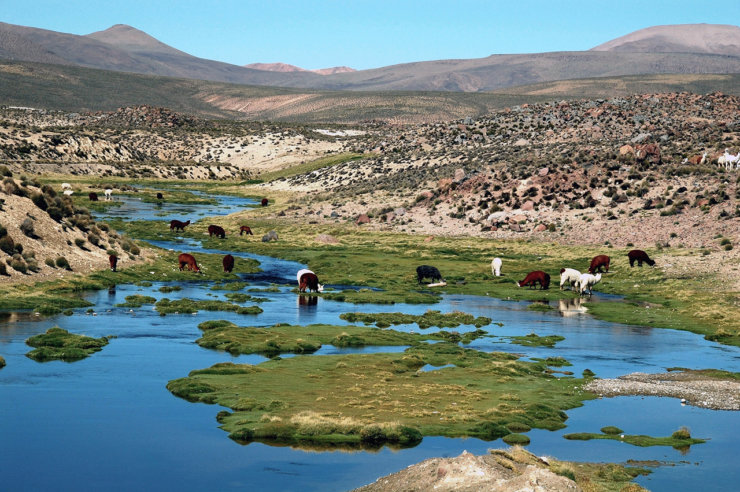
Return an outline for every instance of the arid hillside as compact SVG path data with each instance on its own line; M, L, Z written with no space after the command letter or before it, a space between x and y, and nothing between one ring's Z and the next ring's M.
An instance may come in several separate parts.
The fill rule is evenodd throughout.
M607 99L569 101L517 106L482 117L445 123L396 127L386 126L367 133L354 145L376 153L371 157L261 185L266 189L301 190L313 196L313 204L294 208L290 213L314 220L358 220L369 223L363 227L390 228L432 235L478 235L482 237L529 237L574 243L645 247L680 245L738 256L732 246L739 241L740 217L738 186L740 171L716 164L726 148L732 155L740 154L740 98L719 94L664 93Z
M245 179L255 174L280 169L312 160L343 149L345 143L340 139L326 136L320 128L207 120L162 108L141 106L122 108L112 112L70 113L24 109L0 109L0 160L23 170L36 172L186 179Z
M121 237L105 224L98 224L92 218L88 210L75 205L71 198L47 185L42 186L32 178L25 176L16 177L4 166L0 166L0 172L4 177L0 186L0 283L27 283L60 278L71 275L109 268L109 255L114 251L122 265L142 261L139 248L130 240Z

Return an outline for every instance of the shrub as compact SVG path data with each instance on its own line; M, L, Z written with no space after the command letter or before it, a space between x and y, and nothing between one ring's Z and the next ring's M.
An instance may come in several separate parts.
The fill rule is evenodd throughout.
M77 247L85 249L84 248L85 243L86 241L84 239L80 238L75 238L74 242Z
M96 234L92 232L88 234L87 239L90 243L96 246L100 246L100 237Z
M683 426L681 428L673 433L671 437L675 438L676 439L690 439L691 437L690 431L687 427Z
M5 237L7 234L7 230L4 226L0 225L0 238Z
M20 272L26 274L28 269L26 264L20 256L13 258L10 263L10 266L14 269Z
M727 244L724 246L724 250L728 251L733 249L733 245L731 244Z
M130 249L130 253L134 255L139 255L140 253L140 248L134 244L133 244Z
M65 257L59 256L56 260L55 262L57 267L66 269L67 270L71 270L71 268L69 263Z
M58 222L62 220L64 216L64 215L61 208L55 206L51 206L46 210L50 217L54 220Z
M46 265L52 268L55 268L56 266L53 258L46 258L44 261Z
M32 202L39 208L44 211L48 209L48 205L44 197L41 193L34 193L31 197Z
M0 238L0 249L7 254L12 256L15 251L15 244L13 240L10 236L6 235Z
M6 265L4 263L0 263L0 275L8 276Z
M21 233L22 232L27 236L32 238L36 237L35 234L34 229L34 225L33 221L29 218L25 218L27 219L24 219L20 226Z
M0 176L7 177L11 177L14 175L13 174L7 166L3 165L1 165L0 168Z

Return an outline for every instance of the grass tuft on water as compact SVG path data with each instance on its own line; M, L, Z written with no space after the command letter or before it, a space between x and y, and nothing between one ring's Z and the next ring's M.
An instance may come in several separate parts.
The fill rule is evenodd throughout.
M644 435L629 435L621 433L620 429L609 426L601 429L603 434L591 433L577 433L565 434L563 437L570 440L582 440L603 439L616 440L640 447L661 446L671 446L675 448L684 448L691 445L705 443L707 440L692 438L687 428L683 427L675 432L669 437L655 437ZM620 432L613 432L618 429ZM605 432L606 428L610 432Z
M108 337L94 338L81 335L71 334L68 331L58 327L51 327L46 333L33 336L26 341L27 345L36 348L25 355L30 358L39 362L43 362L53 360L61 360L70 362L83 359L95 352L101 350L103 346L108 344Z

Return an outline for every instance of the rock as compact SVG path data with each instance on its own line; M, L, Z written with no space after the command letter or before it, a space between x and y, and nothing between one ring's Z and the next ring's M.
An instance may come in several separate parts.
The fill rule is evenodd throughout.
M511 224L509 227L511 231L516 232L522 232L525 230L518 224Z
M394 214L398 216L402 216L406 214L406 209L402 207L400 207L393 210Z
M338 218L339 216L339 215L336 211L332 211L330 214L330 217L333 218Z
M358 225L370 223L370 219L366 214L362 214L357 217L357 218L355 222L356 225Z
M458 182L462 181L465 177L465 171L459 168L455 170L454 179L454 181Z
M547 226L544 224L539 224L534 228L534 232L542 232L546 230L547 230Z
M538 173L539 176L545 176L549 173L549 169L548 167L544 167L539 170Z
M266 234L262 237L262 242L278 241L278 234L273 229Z
M619 148L619 154L620 156L633 155L635 151L633 147L629 145L623 145L623 146Z
M491 214L487 217L487 221L492 223L497 222L499 222L504 221L507 215L507 212L501 211L498 212L495 212Z
M648 133L640 133L635 137L631 139L632 144L633 143L639 143L643 142L651 137L652 136Z
M429 242L433 240L434 238L434 236L427 236L424 240L425 242Z
M316 236L315 241L320 243L329 244L338 244L339 240L332 236L327 234L320 234Z
M518 139L513 145L518 147L529 146L530 144L530 142L526 139L521 138L523 139Z
M533 211L534 209L534 203L532 200L528 200L521 205L521 210L526 211Z

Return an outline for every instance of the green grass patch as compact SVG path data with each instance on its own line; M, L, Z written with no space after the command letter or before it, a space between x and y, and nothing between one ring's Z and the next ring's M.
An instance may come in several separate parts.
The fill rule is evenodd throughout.
M233 413L220 418L221 425L233 438L241 442L258 441L289 443L293 445L314 445L320 442L346 446L364 446L360 428L395 425L416 429L421 435L468 436L492 440L511 434L506 426L515 422L534 428L561 429L567 417L563 410L578 406L595 395L580 390L581 380L572 378L556 378L543 372L544 364L519 361L511 354L478 352L442 342L414 345L402 353L310 357L278 358L256 365L223 363L204 370L192 371L188 377L168 382L168 389L176 395L192 401L215 403L231 408ZM453 366L440 371L418 371L425 366ZM311 422L320 419L327 425L312 426ZM384 331L372 328L357 329Z
M570 440L581 440L604 439L620 441L636 446L642 447L659 446L670 446L676 448L684 448L691 445L705 443L707 440L692 438L689 431L684 427L675 432L670 437L655 437L644 435L631 435L614 432L611 431L618 428L606 427L602 429L602 434L592 433L577 433L565 434L563 437ZM605 428L611 432L605 432Z
M169 293L178 291L182 290L181 286L177 285L166 285L159 288L159 292L165 293Z
M220 290L235 291L242 290L250 284L245 282L235 281L237 282L222 283L216 284L211 287L211 290Z
M394 313L362 313L358 312L346 313L341 314L339 318L352 323L360 322L369 325L373 324L380 328L384 328L392 325L411 324L416 323L420 328L424 329L429 328L434 326L442 328L453 328L463 325L473 325L479 328L489 325L492 320L486 317L475 317L469 314L460 312L444 313L439 312L441 311L429 310L422 315L411 315L398 312Z
M255 297L245 293L229 292L224 296L228 299L233 302L239 303L252 302L258 303L267 302L271 300L267 298Z
M108 337L94 338L81 335L71 334L66 330L56 327L48 329L46 333L37 335L29 338L26 343L35 349L25 355L30 358L39 362L44 362L52 360L61 360L70 362L85 358L93 353L102 349L102 347L108 344Z
M258 306L243 307L238 304L217 300L195 300L187 298L172 300L164 298L156 302L155 308L161 315L172 314L190 314L195 313L201 310L208 311L227 311L250 315L263 313L263 310Z
M508 337L511 341L511 343L531 347L538 347L542 346L549 347L554 347L556 343L565 340L565 337L557 335L540 336L535 333L531 333L524 336L516 336Z
M146 304L155 304L156 298L150 296L140 295L130 295L125 297L126 302L117 304L116 303L115 307L120 307L137 308L141 307Z
M263 173L258 176L261 181L267 182L282 178L286 178L311 172L320 169L333 166L347 162L364 158L367 156L357 153L344 153L320 158L313 161L293 166L288 168L270 172Z
M449 341L450 334L445 332L423 335L368 327L340 326L317 324L306 326L279 324L269 327L240 327L225 320L203 322L198 326L204 332L203 337L196 341L201 347L227 351L233 354L248 354L257 353L272 357L282 353L313 353L323 345L329 344L338 347L391 346L416 345L428 340Z
M530 443L530 438L523 434L513 433L505 436L501 439L507 444L512 445L526 445Z

